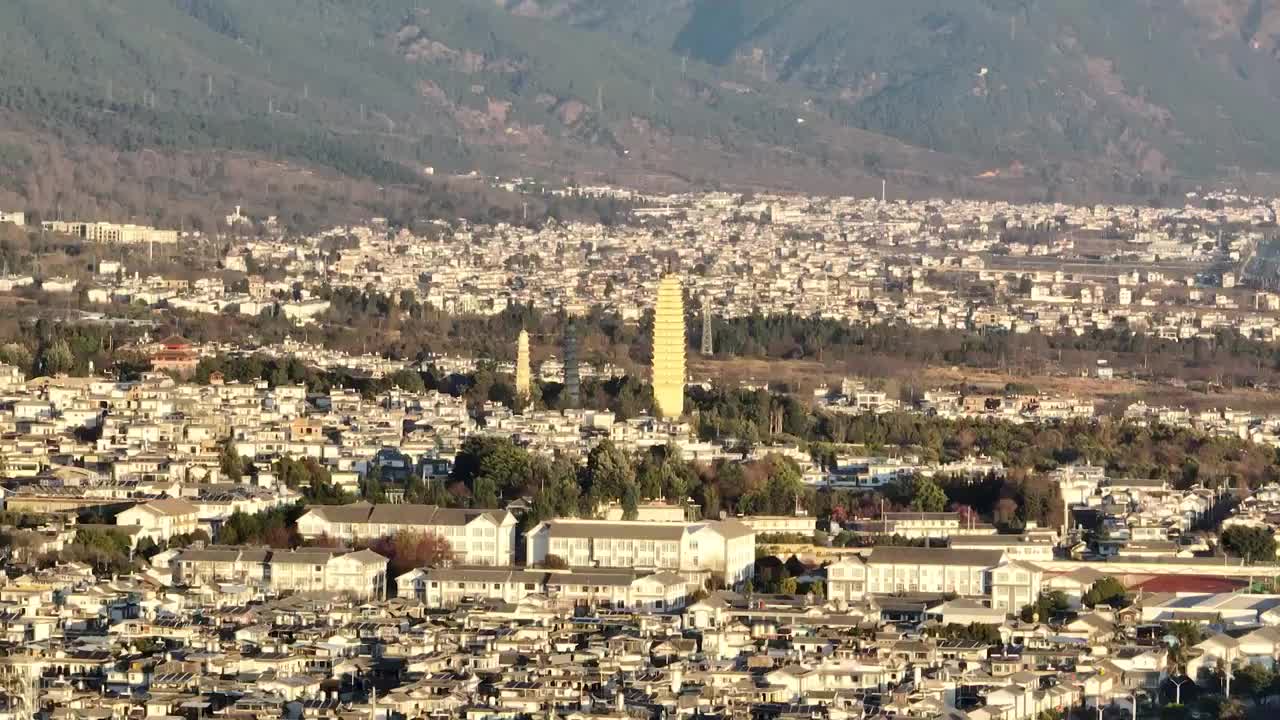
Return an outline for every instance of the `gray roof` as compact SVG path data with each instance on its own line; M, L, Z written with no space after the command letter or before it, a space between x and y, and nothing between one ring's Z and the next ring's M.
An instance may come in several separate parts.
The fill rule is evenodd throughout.
M319 549L306 549L302 550L278 550L273 552L269 561L273 564L326 564L333 556L344 554L343 551Z
M545 523L551 538L625 538L643 540L668 541L680 541L689 526L682 523L655 523L631 521L607 522L563 520L550 520Z
M1005 553L1001 550L975 550L940 548L896 547L881 546L873 549L867 560L868 566L883 565L937 565L990 568L999 564Z
M997 534L993 535L967 535L951 536L950 541L951 547L968 546L976 546L1007 547L1021 545L1041 545L1052 546L1053 542L1051 537L1043 535L1034 536L1025 534Z
M312 506L309 511L332 523L441 526L463 526L486 514L500 525L508 516L507 511L494 509L460 509L418 504L390 504L370 505L364 502L341 506Z

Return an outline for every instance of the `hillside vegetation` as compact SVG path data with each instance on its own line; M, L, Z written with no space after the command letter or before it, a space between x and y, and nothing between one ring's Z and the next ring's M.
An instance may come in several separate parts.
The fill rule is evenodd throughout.
M1274 168L1280 160L1280 127L1272 121L1280 107L1280 8L1261 0L899 0L663 0L643 3L590 0L512 0L507 7L513 13L546 17L572 26L613 33L723 68L734 68L769 86L799 87L809 92L812 105L837 122L891 136L914 145L971 158L1007 174L1015 164L1038 169L1048 184L1063 186L1077 180L1101 182L1110 189L1150 194L1158 183L1180 177L1194 180ZM1103 166L1117 177L1089 177L1088 166Z
M50 212L74 206L126 215L151 214L169 198L198 198L201 183L224 182L215 166L233 157L296 179L267 183L269 195L297 196L305 185L351 184L355 196L421 192L428 172L484 171L580 182L614 181L666 188L723 185L870 193L884 176L901 192L1083 198L1117 192L1168 197L1201 180L1271 169L1280 161L1278 13L1256 0L944 0L271 0L9 0L0 9L0 201ZM64 166L109 167L119 158L109 186Z

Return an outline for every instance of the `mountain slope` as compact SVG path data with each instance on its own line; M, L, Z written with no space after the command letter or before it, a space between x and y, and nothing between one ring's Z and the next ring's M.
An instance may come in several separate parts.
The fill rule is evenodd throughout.
M1016 162L1031 166L1102 164L1132 179L1208 178L1245 170L1270 170L1280 166L1280 126L1272 121L1280 107L1280 8L1264 0L899 0L659 0L643 3L594 0L509 0L509 11L546 17L577 27L615 33L725 68L734 68L769 86L801 87L810 92L815 107L838 123L886 134L915 145L969 157L996 168ZM638 33L628 31L646 17L664 18Z
M756 83L744 72L683 60L667 50L618 40L608 35L503 11L491 2L478 0L12 0L0 6L0 131L29 129L67 144L128 153L243 152L346 178L412 187L422 182L425 167L449 171L535 172L558 179L615 180L662 186L719 184L868 189L879 184L862 160L869 156L919 173L917 186L937 188L973 173L971 164L815 117L807 127L795 120L805 96L800 91ZM8 165L0 152L0 171L31 170ZM30 201L35 194L16 187L13 193Z
M0 200L46 210L77 207L129 215L153 213L176 179L161 168L239 153L259 167L281 162L287 175L363 184L360 194L424 192L428 167L444 172L479 170L585 182L612 181L662 188L719 185L868 193L886 177L896 193L1092 198L1115 192L1168 198L1202 180L1280 167L1280 61L1280 12L1260 0L568 0L10 0L0 5L0 173ZM92 173L60 172L72 181L60 195L39 181L42 162L93 155L88 165L104 166L112 154L161 156L158 169L129 171L97 185ZM187 195L216 172L179 177ZM298 183L266 183L280 195L298 195ZM61 144L73 152L24 152Z

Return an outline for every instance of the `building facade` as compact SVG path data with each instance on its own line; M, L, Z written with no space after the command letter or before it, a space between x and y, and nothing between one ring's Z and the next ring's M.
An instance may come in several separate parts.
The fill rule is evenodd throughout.
M990 571L1004 561L1004 552L997 550L956 550L945 548L875 547L867 558L867 592L877 594L888 594L908 592L953 593L963 596L987 595L990 585Z
M284 592L314 593L318 592L339 593L365 599L382 599L386 591L388 559L370 550L355 551L309 548L290 550L212 546L207 548L189 548L182 551L170 564L174 582L181 585L238 584Z
M544 564L548 555L557 556L574 568L604 567L653 569L687 573L709 572L722 576L727 586L739 585L752 577L755 558L755 532L738 521L709 521L694 523L663 523L559 519L542 522L525 534L528 559L531 564Z
M393 536L401 532L429 533L438 535L448 541L457 562L474 565L493 565L508 566L514 564L517 522L514 516L502 510L465 509L443 508L429 505L395 504L371 505L364 502L343 506L318 506L310 508L298 521L299 533L306 539L328 537L350 542Z
M140 528L140 536L149 537L156 542L163 545L172 536L194 533L199 527L199 508L187 500L173 498L154 500L134 506L118 514L115 523L120 526L136 526Z

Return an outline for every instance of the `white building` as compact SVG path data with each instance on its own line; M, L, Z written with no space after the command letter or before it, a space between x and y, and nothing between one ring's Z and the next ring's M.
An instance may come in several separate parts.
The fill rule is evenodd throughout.
M990 585L990 571L1004 561L1005 552L998 550L957 550L945 548L887 547L875 547L867 558L867 592L877 594L887 594L908 592L953 593L963 596L987 595Z
M298 521L298 529L303 538L312 539L326 536L349 542L390 536L403 532L431 533L448 540L457 562L475 565L497 565L506 566L514 564L517 520L504 510L464 509L443 508L429 505L356 503L344 506L318 506L310 508Z
M560 557L571 567L629 567L690 573L709 572L721 575L727 585L736 585L752 578L755 558L755 532L745 524L735 521L707 521L695 523L660 523L559 519L542 522L525 534L528 559L531 564L544 564L548 555Z
M118 526L135 526L140 528L139 536L149 537L159 544L164 544L172 536L192 533L199 528L199 507L185 500L171 498L154 500L134 506L118 514L115 521Z

